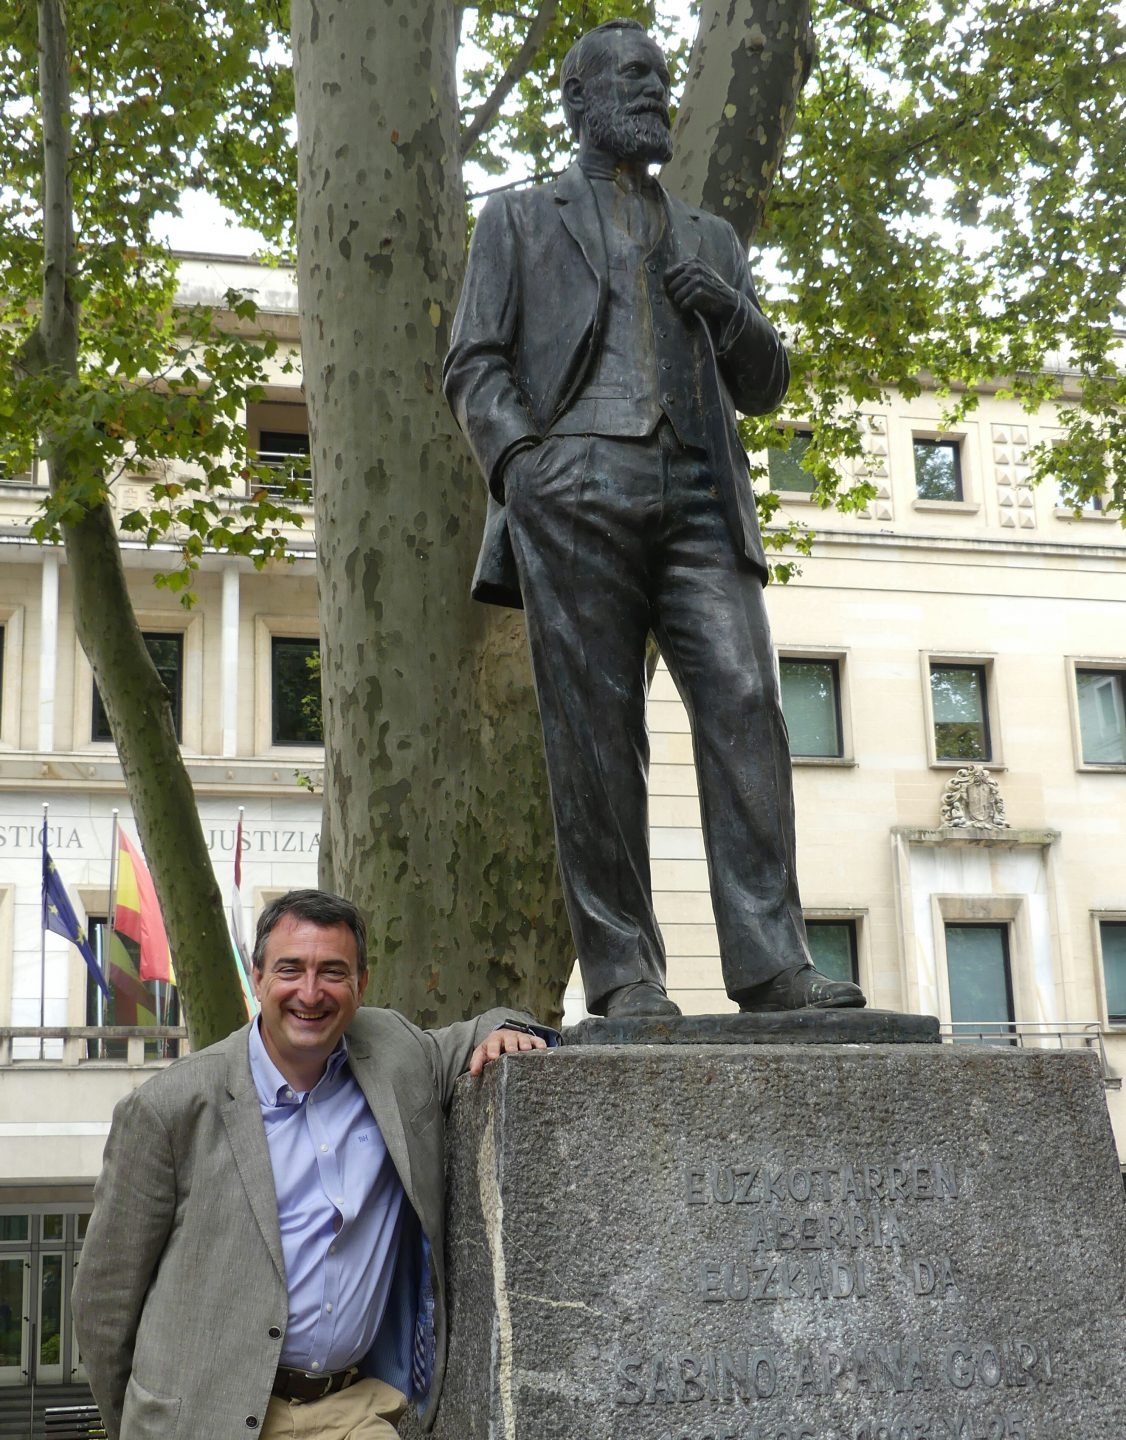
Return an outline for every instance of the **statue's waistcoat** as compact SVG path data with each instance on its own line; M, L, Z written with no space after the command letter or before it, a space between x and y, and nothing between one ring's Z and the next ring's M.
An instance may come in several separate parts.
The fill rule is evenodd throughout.
M659 234L654 244L630 235L609 214L597 187L608 266L607 300L590 367L567 410L552 424L552 434L588 434L639 438L649 435L666 415L683 446L706 449L698 379L703 360L699 338L664 291L664 274L677 258L663 202L651 196L644 199L645 229Z

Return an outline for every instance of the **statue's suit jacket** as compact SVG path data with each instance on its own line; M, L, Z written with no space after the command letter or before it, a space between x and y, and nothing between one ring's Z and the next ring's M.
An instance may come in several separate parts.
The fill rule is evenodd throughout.
M491 196L476 223L465 282L444 371L445 392L490 487L490 502L473 591L478 599L515 606L521 604L502 501L501 473L515 446L544 437L573 400L599 347L609 282L606 249L592 185L576 164L555 183ZM699 255L740 295L739 313L722 334L718 354L705 325L707 359L696 379L695 393L680 399L702 407L708 430L708 453L737 550L765 581L767 572L745 453L735 429L735 408L747 414L767 413L778 405L789 383L785 347L759 308L743 248L729 223L662 192L677 261Z
M121 1101L115 1110L74 1290L75 1326L90 1383L111 1440L242 1440L262 1423L280 1355L288 1305L270 1154L248 1057L248 1026L223 1041L175 1063ZM407 1226L384 1323L362 1369L408 1393L424 1234L429 1244L435 1311L435 1366L428 1398L419 1400L425 1425L433 1421L445 1363L444 1193L444 1111L476 1045L505 1020L529 1018L499 1009L444 1029L422 1032L395 1012L365 1007L358 1012L348 1033L349 1065L372 1110L418 1222Z

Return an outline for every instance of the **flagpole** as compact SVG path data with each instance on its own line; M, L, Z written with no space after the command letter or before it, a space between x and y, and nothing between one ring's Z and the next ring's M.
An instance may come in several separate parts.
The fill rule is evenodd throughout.
M102 928L101 939L102 961L102 975L109 975L109 937L114 929L114 872L117 859L117 811L114 811L114 826L109 837L109 898L105 911L107 922ZM98 1008L95 1013L99 1031L105 1027L105 993L99 984L95 1003ZM97 1051L101 1058L101 1044Z
M112 811L112 823L109 892L108 921L108 929L112 932L114 928L116 909L116 895L118 852L118 823L119 811L115 807Z
M118 855L118 837L119 809L113 808L111 813L112 821L110 855L109 896L107 911L107 924L104 936L106 959L105 974L109 976L109 959L112 952L112 940L114 929L116 906ZM101 997L99 1013L104 1018L104 997ZM106 1053L103 1041L99 1043L99 1055Z
M40 1000L40 1031L45 1028L46 937L46 928L41 914ZM43 814L43 829L41 835L41 854L46 855L46 829L49 805L45 801L42 806ZM42 1062L45 1058L45 1037L40 1033L39 1042L39 1058ZM41 881L41 885L46 879L45 873Z

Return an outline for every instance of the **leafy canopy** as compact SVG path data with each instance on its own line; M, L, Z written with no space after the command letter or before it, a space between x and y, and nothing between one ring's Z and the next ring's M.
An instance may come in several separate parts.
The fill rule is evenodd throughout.
M835 492L834 459L858 452L854 413L893 387L911 398L928 379L948 396L951 417L973 408L984 386L999 385L1031 409L1044 400L1061 400L1062 442L1036 453L1037 478L1058 482L1075 505L1100 492L1121 507L1126 501L1123 237L1126 210L1126 34L1119 9L1099 0L910 0L883 6L829 0L815 8L818 54L758 240L771 276L767 302L795 342L795 380L787 408L814 421L815 439L805 460L825 504ZM752 432L770 440L768 423Z
M276 341L261 335L252 298L230 291L221 307L173 308L176 264L152 234L157 215L177 212L202 190L255 211L256 222L281 248L291 237L295 183L290 131L292 76L272 29L256 7L235 1L208 7L156 0L141 6L74 0L66 7L70 48L70 159L76 242L68 286L79 317L80 369L77 376L60 375L34 363L44 249L42 127L39 109L36 5L22 0L0 17L0 461L0 474L26 470L40 435L50 435L70 479L55 483L34 531L43 540L108 497L113 481L126 470L154 477L150 506L119 517L122 529L178 547L182 564L166 581L184 592L204 548L224 548L263 561L282 547L281 523L299 521L300 481L280 496L263 488L279 478L256 467L246 449L244 406L259 395L264 366L276 355Z

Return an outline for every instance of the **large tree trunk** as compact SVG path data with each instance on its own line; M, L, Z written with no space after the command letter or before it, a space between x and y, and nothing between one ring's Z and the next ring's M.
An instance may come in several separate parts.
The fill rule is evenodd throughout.
M326 756L326 825L332 852L321 879L359 904L372 925L372 998L431 1024L505 1001L555 1016L574 954L558 888L542 751L520 619L470 602L470 581L486 491L441 395L441 370L465 261L465 200L459 159L455 8L449 0L388 0L375 9L338 0L295 0L292 10L300 175L298 235L303 364L311 430L319 570Z
M159 899L176 971L177 984L194 1050L214 1042L246 1022L246 1014L219 889L207 849L191 781L183 761L166 692L145 645L133 611L112 516L107 505L91 508L79 522L64 527L65 548L72 576L77 634L92 667L118 752L133 816ZM52 483L56 483L56 459L51 457Z
M758 230L794 117L799 93L812 64L814 45L809 0L702 0L701 19L677 120L674 158L662 169L662 183L688 203L699 205L727 219L748 245Z
M127 587L112 514L105 501L88 506L80 518L64 525L64 542L73 580L77 634L90 661L120 757L131 806L163 912L193 1048L221 1038L246 1020L219 891L213 874L190 781L179 750L168 701L137 624ZM45 159L45 260L42 316L23 357L28 370L54 373L70 383L78 377L79 325L71 284L74 250L71 196L67 157L70 111L64 10L59 0L40 0L41 94ZM50 433L43 440L52 488L67 493L85 476L82 456Z

